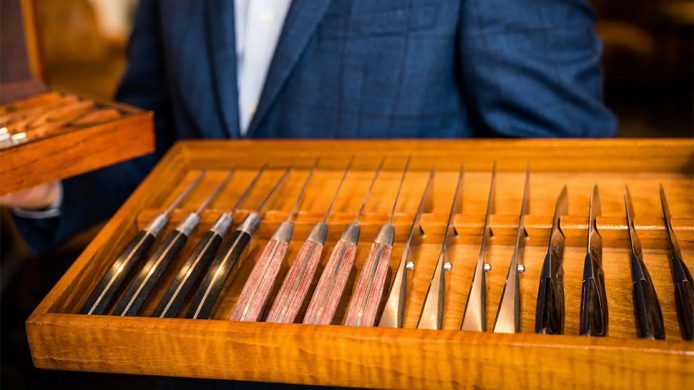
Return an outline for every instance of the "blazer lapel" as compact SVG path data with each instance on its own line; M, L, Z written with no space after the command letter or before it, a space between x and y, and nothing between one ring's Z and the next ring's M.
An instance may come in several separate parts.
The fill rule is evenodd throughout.
M314 31L321 20L331 0L293 0L287 14L267 76L256 112L252 119L247 132L248 136L252 136L269 110L304 49Z
M239 138L239 125L237 74L237 59L235 37L235 28L234 1L221 0L205 2L208 6L209 29L211 48L211 62L219 104L226 128L226 133L233 138Z

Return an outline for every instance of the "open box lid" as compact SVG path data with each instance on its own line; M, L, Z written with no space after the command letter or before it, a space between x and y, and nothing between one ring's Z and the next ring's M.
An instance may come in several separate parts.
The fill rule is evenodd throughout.
M0 0L0 55L2 59L0 63L0 104L4 104L38 94L47 91L39 47L38 33L34 13L33 0Z

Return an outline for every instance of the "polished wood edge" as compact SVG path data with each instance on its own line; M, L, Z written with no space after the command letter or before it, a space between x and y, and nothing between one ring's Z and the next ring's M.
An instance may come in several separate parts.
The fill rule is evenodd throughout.
M325 157L326 162L331 159L346 160L357 152L360 160L369 159L377 162L386 151L390 158L415 158L410 169L427 169L433 165L438 169L456 169L462 161L467 169L491 169L492 163L496 160L498 171L518 171L530 167L531 171L592 171L637 172L646 170L652 172L676 170L688 174L694 173L694 139L682 138L634 138L628 139L389 139L387 150L373 146L379 140L363 139L320 139L300 140L270 139L225 141L221 140L187 140L181 144L185 154L191 156L203 150L212 154L222 151L232 156L253 156L257 162L252 166L258 166L263 162L256 158L259 151L292 161L298 159L310 160L319 156ZM191 168L220 166L223 162L207 159L203 156L191 158ZM448 164L437 162L437 156L442 160L453 157L456 161ZM487 157L494 152L513 150L513 153L497 154L495 158ZM440 145L442 141L446 143L446 150L441 150ZM416 161L419 157L427 158L426 162ZM346 142L350 147L335 147ZM584 160L578 165L576 160ZM604 160L612 160L608 165Z
M446 152L460 148L480 147L495 150L507 150L513 146L517 146L521 149L513 149L514 153L521 152L523 147L546 149L548 152L555 148L561 148L561 153L575 147L614 151L613 148L646 149L651 150L655 147L679 148L694 153L694 139L686 138L572 138L565 139L547 138L506 139L486 138L452 139L429 138L419 139L398 138L385 140L380 139L270 139L244 139L232 140L194 139L179 141L182 149L189 150L209 149L217 147L228 148L232 145L243 145L243 148L238 148L234 152L243 152L251 148L271 148L276 149L275 154L291 153L296 149L304 149L312 155L321 153L318 147L322 145L330 146L339 143L349 143L352 147L345 149L330 149L324 150L332 154L354 154L353 149L363 149L359 152L369 152L369 148L364 149L361 145L369 146L379 141L388 142L388 151L403 151L416 153L418 149L413 149L413 144L422 149L435 150L440 151L440 142L446 142ZM281 149L281 145L292 145L292 149Z
M154 332L160 330L177 330L184 335L191 326L203 332L220 332L237 335L244 334L278 334L317 334L361 340L388 340L391 336L399 342L422 340L427 341L448 340L456 337L461 343L478 344L488 344L494 338L494 344L503 344L558 348L568 345L572 347L599 347L625 351L646 350L652 353L673 354L694 358L694 343L681 340L656 340L633 338L596 337L563 335L550 335L527 333L508 334L488 332L470 332L459 330L441 330L363 327L355 327L335 325L283 324L260 322L246 322L210 319L200 320L177 318L162 318L56 313L33 313L26 321L27 325L46 325L70 328L95 329L142 330L143 326Z
M34 313L27 321L27 331L34 364L40 368L194 377L203 372L208 378L332 385L358 384L388 388L422 388L436 385L446 387L479 385L479 379L465 373L476 372L482 377L501 375L504 382L521 386L527 378L551 374L554 380L540 383L542 388L552 388L552 383L569 383L573 386L599 388L621 383L621 379L637 374L642 388L659 388L668 384L660 382L664 376L672 384L691 383L694 379L694 344L688 342L526 334L501 334L440 330L361 328L356 333L353 327L288 324L246 323L222 320L154 319L147 318ZM325 366L343 365L342 376L321 375L315 371L317 362ZM415 366L397 357L414 350L422 355L421 365ZM89 359L75 359L73 354L78 350ZM254 370L243 370L243 364L249 364ZM438 375L433 375L426 370L435 370ZM208 351L203 358L200 351ZM390 364L376 364L384 360ZM303 346L298 352L295 345Z
M0 171L1 195L50 181L63 179L104 167L153 152L155 147L154 135L152 129L153 114L149 112L137 112L118 120L29 142L0 152L3 163ZM133 141L129 143L129 147L114 150L112 144L123 141L124 137ZM50 159L52 155L56 156L55 166L50 168L38 163L45 159ZM90 163L84 164L80 156L93 155L98 152L99 159L92 159Z

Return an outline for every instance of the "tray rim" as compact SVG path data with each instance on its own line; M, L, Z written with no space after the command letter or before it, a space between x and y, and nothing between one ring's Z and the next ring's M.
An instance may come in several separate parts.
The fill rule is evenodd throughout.
M662 386L662 377L681 384L694 382L694 346L690 342L675 340L618 339L574 336L553 336L530 334L500 334L442 330L362 328L357 332L352 327L291 324L248 323L220 320L159 319L154 322L142 317L87 316L81 315L45 313L32 316L26 323L30 341L60 334L69 341L64 347L53 350L47 355L32 345L32 358L36 367L54 369L75 369L87 371L258 381L278 381L292 383L332 385L353 385L391 388L422 387L438 381L443 387L476 384L465 377L473 365L487 374L518 371L529 377L548 375L555 376L555 381L573 380L576 387L613 383L607 378L589 378L579 372L585 366L615 373L634 371L647 389ZM316 377L312 373L314 359L337 365L342 357L333 355L337 345L351 350L355 364L362 358L371 363L364 363L369 374L362 378L351 373L339 378ZM455 371L437 372L436 379L414 369L410 374L401 374L408 368L390 360L390 367L376 365L372 362L407 353L408 349L419 350L426 367L450 364L451 357L461 358L461 374ZM285 342L303 345L299 354L312 356L305 360L292 358L288 368L282 364L282 355L291 352ZM195 359L182 364L181 356L200 358L192 350L208 350L204 363L207 367L202 376ZM74 358L69 354L86 345L79 340L98 341L103 345L88 346L89 359ZM419 382L380 380L378 376L396 372ZM518 353L529 360L537 362L545 353L550 355L553 362L533 366L519 358ZM260 361L265 365L236 370L234 363ZM155 346L136 342L149 335L156 338ZM499 360L491 360L481 352L485 349ZM209 351L212 343L224 352ZM146 360L157 353L162 356L155 361ZM115 351L107 350L107 344L117 344ZM552 387L540 381L540 387ZM166 344L176 344L169 349Z
M255 144L255 148L280 150L275 155L290 154L281 147L289 145L311 155L310 150L337 142L348 142L353 144L370 143L374 140L189 140L179 142L172 147L151 173L111 219L50 291L27 320L26 326L35 366L43 368L76 368L98 371L106 367L112 372L146 373L141 371L121 371L123 364L92 366L77 359L62 361L56 356L41 355L42 344L62 331L90 332L100 329L113 329L117 334L150 330L166 330L170 337L186 340L192 326L202 333L198 336L206 340L227 332L238 335L258 335L263 329L273 334L286 334L292 337L313 334L347 343L358 343L365 340L377 341L384 336L399 336L399 342L413 343L418 348L441 348L441 343L460 342L464 345L458 353L468 347L492 345L496 348L510 348L522 345L534 348L569 349L589 353L613 353L617 360L615 370L631 361L640 361L656 355L664 358L680 379L679 383L694 383L694 370L688 370L694 363L694 344L678 340L657 341L633 339L604 339L573 336L545 336L529 334L504 335L478 334L452 330L434 331L398 329L363 328L356 332L352 328L341 326L280 325L259 323L247 324L215 320L197 322L193 320L177 319L124 318L108 316L89 316L48 312L97 252L99 239L114 235L132 216L128 216L129 210L141 210L151 199L152 195L145 194L144 189L182 166L195 167L196 163L190 153L197 149L210 147L232 149L231 155L237 156L250 153L248 146ZM593 149L597 143L601 151L617 148L648 149L659 148L676 149L683 162L694 162L694 139L667 139L569 140L542 139L537 140L446 140L445 148L453 150L495 148L550 148L558 145L564 148ZM671 171L692 175L692 165L672 165L672 154L648 161L657 163L653 172ZM390 154L397 154L417 143L424 143L430 148L443 140L391 140L389 144ZM222 376L227 379L266 380L272 377ZM311 382L298 375L296 383L339 384L331 381ZM511 171L520 167L518 157L505 167ZM655 388L663 382L647 380L644 384ZM624 166L618 171L631 172L639 167ZM196 376L195 373L177 372L169 374ZM652 377L641 370L641 379ZM547 343L548 340L564 341ZM132 357L138 354L134 349Z

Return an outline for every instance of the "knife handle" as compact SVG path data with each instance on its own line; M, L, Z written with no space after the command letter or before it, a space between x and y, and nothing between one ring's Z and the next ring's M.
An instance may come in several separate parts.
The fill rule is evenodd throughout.
M321 324L326 325L331 324L340 301L355 259L357 246L354 241L348 241L340 239L333 250L314 292L308 307L303 323L308 324Z
M267 317L265 322L284 323L293 323L298 315L315 275L321 256L323 248L323 244L313 240L306 240L300 249L296 258L285 278L275 299Z
M156 236L147 230L140 230L128 243L121 251L112 264L109 270L105 273L80 310L80 314L90 314L101 315L106 313L107 309L116 295L125 280L133 269L141 260L144 255L156 240Z
M190 306L186 314L186 318L206 319L211 317L217 299L231 271L241 256L251 239L251 234L243 230L236 229L232 234L229 241L225 243L215 258L192 299Z
M386 279L389 267L392 250L392 246L382 243L374 242L368 255L363 267L349 305L345 321L345 326L362 326L371 327L375 325L379 307L383 294Z
M266 305L270 294L274 286L288 247L288 242L277 238L272 238L266 245L247 280L238 299L235 307L230 318L233 321L237 321L254 322L259 320Z
M671 263L673 274L675 299L677 314L681 335L684 340L694 340L694 282L690 273L682 259L673 253Z
M172 231L167 235L154 253L150 256L126 290L123 296L114 308L113 315L128 316L133 316L137 315L164 272L186 243L188 238L187 234L177 229Z
M680 327L681 334L683 339L691 341L694 340L694 287L691 281L675 284L675 298L677 310L677 315Z
M585 260L584 275L582 285L582 290L580 312L580 326L579 330L581 335L595 336L599 336L603 337L607 335L608 327L608 310L605 286L604 281L604 274L600 265L594 262L590 254L587 254Z
M560 282L551 278L541 279L538 294L538 301L536 309L536 325L535 332L541 334L563 334L564 320L563 289L560 285Z
M537 299L536 312L536 324L535 329L536 333L545 334L562 334L564 329L564 312L565 314L563 283L561 270L554 270L550 269L554 263L552 257L558 254L549 252L546 256L541 273Z
M632 255L632 266L637 263L641 268L643 277L632 282L633 292L633 302L636 319L637 337L642 338L665 339L665 332L661 309L651 278L644 264L637 258Z
M202 238L179 271L152 314L153 317L170 318L176 317L182 309L185 300L200 275L212 259L216 252L222 242L222 235L215 231L209 230Z

